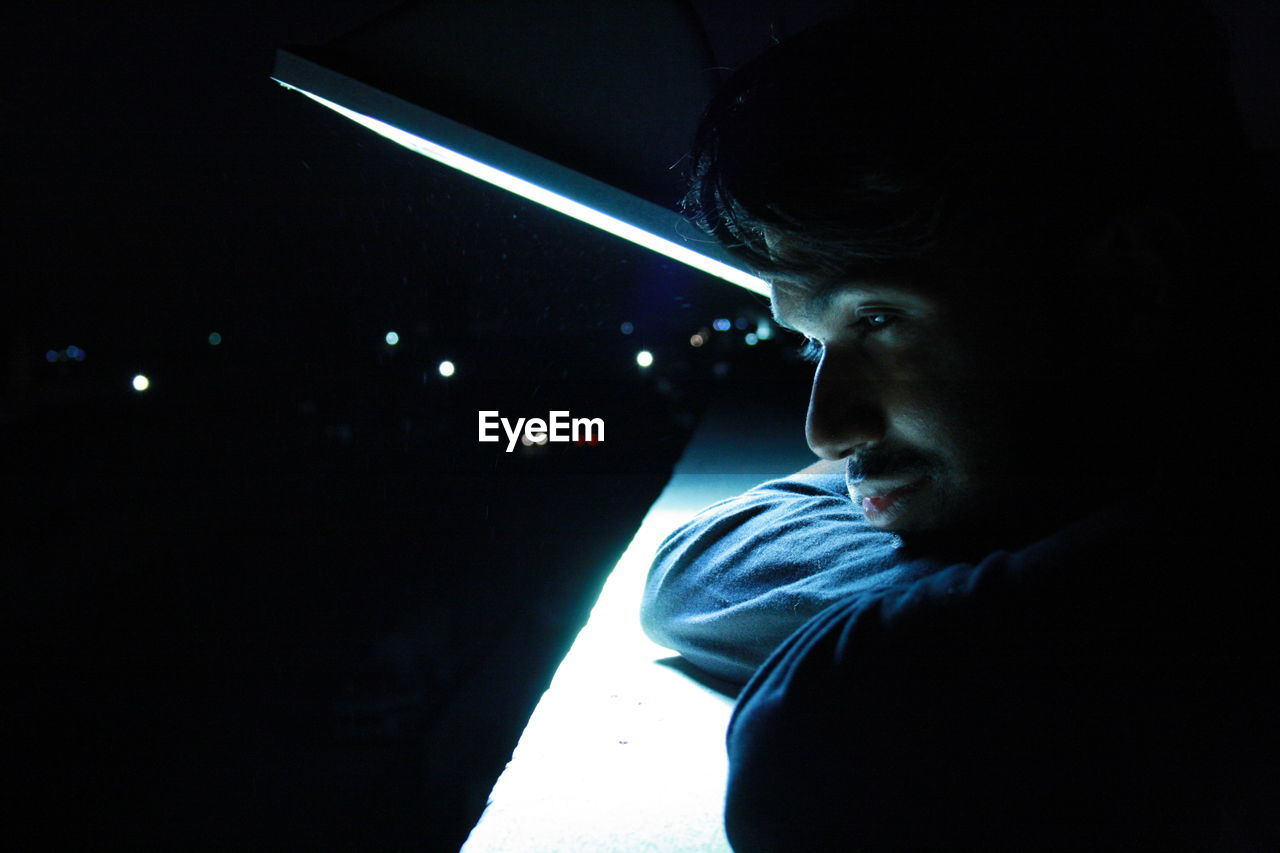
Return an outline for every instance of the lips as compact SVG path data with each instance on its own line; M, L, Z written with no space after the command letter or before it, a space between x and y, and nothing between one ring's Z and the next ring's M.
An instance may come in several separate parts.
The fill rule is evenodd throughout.
M907 496L922 488L926 481L922 478L903 483L903 482L864 480L851 487L851 495L859 504L869 521L874 521L887 515Z

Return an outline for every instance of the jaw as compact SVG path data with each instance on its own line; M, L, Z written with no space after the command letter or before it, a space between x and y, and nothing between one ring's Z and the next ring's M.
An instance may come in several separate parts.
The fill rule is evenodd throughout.
M1078 490L1067 488L1064 484L1051 485L1032 476L1010 474L998 481L999 489L989 481L984 489L972 484L935 484L904 501L897 514L881 523L869 518L876 526L899 535L907 547L920 555L965 561L977 560L996 550L1017 549L1045 536L1089 510L1079 498Z

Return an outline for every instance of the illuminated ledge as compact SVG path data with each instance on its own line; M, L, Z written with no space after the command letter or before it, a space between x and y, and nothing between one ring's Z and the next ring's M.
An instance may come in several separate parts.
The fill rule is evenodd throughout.
M727 775L724 739L733 700L701 685L660 661L674 655L645 638L638 625L638 606L647 566L663 536L698 509L668 506L652 510L608 581L588 621L529 720L512 759L491 792L486 810L461 853L517 853L584 850L725 853L730 850L723 828L723 796Z
M797 470L813 460L801 439L800 412L781 412L757 402L750 419L771 429L744 427L745 401L711 408L668 484L610 576L590 616L528 722L510 763L492 790L487 808L461 853L529 853L533 851L618 851L660 853L726 853L730 850L723 828L723 796L728 772L724 738L733 700L672 667L673 654L644 637L637 616L648 565L665 535L704 506L742 492L759 482Z
M713 241L700 234L679 214L353 79L282 49L278 54L272 78L289 89L296 90L352 120L413 151L693 267L763 295L769 293L767 283L734 265L732 259Z

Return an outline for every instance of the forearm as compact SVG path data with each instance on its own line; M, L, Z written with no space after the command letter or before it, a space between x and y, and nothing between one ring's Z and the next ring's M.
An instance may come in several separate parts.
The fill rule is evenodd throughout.
M894 537L870 527L852 505L844 490L842 466L823 462L784 480L769 482L737 498L713 506L668 537L656 556L647 583L641 618L646 632L656 641L685 655L693 664L724 678L744 683L778 644L812 616L857 590L900 580L902 569Z

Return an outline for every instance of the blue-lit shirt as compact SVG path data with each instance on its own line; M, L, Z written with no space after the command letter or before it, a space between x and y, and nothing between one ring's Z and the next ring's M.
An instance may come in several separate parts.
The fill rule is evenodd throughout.
M1271 599L1263 596L1247 523L1207 528L1188 519L1180 498L1127 501L1104 507L1042 538L965 561L912 557L895 537L869 526L848 497L839 474L777 480L709 508L666 539L650 572L643 619L650 636L711 673L747 683L730 724L726 825L736 851L790 851L917 848L1084 849L1123 842L1130 849L1231 849L1232 834L1274 840L1279 792L1273 676L1277 649Z
M857 592L908 582L941 567L928 561L904 559L898 537L870 526L848 495L843 474L822 474L774 480L712 506L667 537L658 552L647 580L641 622L649 636L711 674L742 684L783 640L812 616Z

